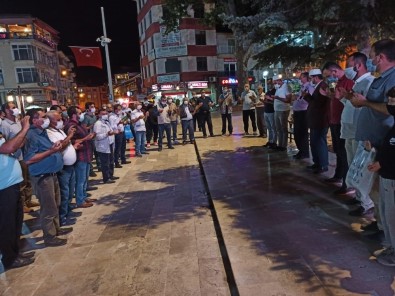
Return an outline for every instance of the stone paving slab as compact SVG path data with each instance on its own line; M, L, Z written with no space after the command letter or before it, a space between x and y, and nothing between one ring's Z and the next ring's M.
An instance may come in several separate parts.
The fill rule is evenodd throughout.
M173 296L196 295L230 295L209 206L196 155L194 145L178 145L175 150L164 149L161 153L152 148L149 155L139 159L133 157L134 151L130 149L132 163L114 171L120 178L115 184L101 185L97 177L90 183L99 186L98 190L91 192L98 200L92 208L78 209L82 214L77 220L72 233L67 235L68 244L62 247L46 248L42 245L42 233L38 224L37 214L27 215L24 230L25 250L36 250L36 260L34 264L23 268L2 272L0 266L0 295L8 296L83 295L136 295L141 296L166 295Z
M321 176L313 175L304 168L310 162L292 160L293 146L287 152L275 152L262 147L266 143L266 139L250 136L243 137L241 113L233 114L234 135L230 137L198 138L197 143L211 195L221 228L239 293L246 296L255 295L394 295L394 281L395 269L379 265L369 256L372 250L379 248L378 240L363 238L358 232L361 224L367 224L366 220L351 217L347 214L350 209L341 198L335 197L332 193L337 187L323 183L324 179L332 176L335 165L334 155L330 155L330 171ZM215 134L220 134L220 119L214 118Z

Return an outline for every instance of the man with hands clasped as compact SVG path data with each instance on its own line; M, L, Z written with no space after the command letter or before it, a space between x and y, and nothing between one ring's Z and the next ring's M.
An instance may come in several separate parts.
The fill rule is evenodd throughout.
M149 154L149 153L145 151L146 133L146 127L145 123L146 117L143 112L142 109L142 104L139 102L136 108L131 114L131 121L134 127L135 132L136 136L135 141L135 156L138 157L142 157L142 154Z

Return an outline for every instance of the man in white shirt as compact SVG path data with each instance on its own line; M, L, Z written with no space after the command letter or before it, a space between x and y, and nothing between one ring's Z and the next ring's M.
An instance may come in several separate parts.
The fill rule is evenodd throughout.
M72 199L74 195L75 187L75 174L74 165L77 159L77 156L75 147L79 147L80 143L76 143L74 147L71 143L71 140L75 132L75 128L70 128L67 136L63 130L63 126L64 124L60 113L54 110L47 112L47 116L50 120L50 124L47 133L51 142L54 143L61 141L62 145L62 153L64 165L61 171L57 173L59 183L61 200L60 202L59 215L60 225L62 226L67 224L67 217L71 212L72 209L70 205Z
M250 86L247 82L244 87L244 90L241 95L240 99L242 103L243 115L243 120L245 135L249 135L249 118L251 121L252 126L253 130L253 135L257 135L257 127L255 113L255 104L257 101L257 97L256 93L252 90L250 90Z
M139 102L136 107L136 108L131 114L131 121L134 127L135 132L136 136L135 141L135 156L138 157L142 157L142 154L149 154L149 153L145 151L146 131L145 121L146 117L143 111L142 110L142 106L141 102Z

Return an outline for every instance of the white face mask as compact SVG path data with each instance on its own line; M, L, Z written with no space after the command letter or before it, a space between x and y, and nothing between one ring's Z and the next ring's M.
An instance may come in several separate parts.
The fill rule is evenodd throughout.
M18 116L20 114L20 110L18 108L14 108L13 110L12 108L13 116L17 117L15 116Z
M62 120L60 121L58 121L56 125L56 129L62 129L64 125Z
M278 84L274 84L274 86L276 90L280 88L280 85Z
M188 105L188 101L184 101L184 104L187 105Z
M137 108L137 110L141 110L142 109L142 105L138 105Z
M356 77L357 73L354 69L354 67L349 67L345 69L344 73L346 77L347 78L351 80L352 80Z
M108 115L103 115L102 114L101 119L105 121L108 120Z
M171 98L170 100L169 98L168 103L171 104L173 100Z
M91 113L95 113L96 111L96 109L95 108L91 108L90 111Z
M41 124L41 128L45 129L48 128L49 124L50 124L50 120L47 118L45 118L42 125Z
M79 121L82 122L84 121L84 118L85 114L83 113L81 113L79 117Z

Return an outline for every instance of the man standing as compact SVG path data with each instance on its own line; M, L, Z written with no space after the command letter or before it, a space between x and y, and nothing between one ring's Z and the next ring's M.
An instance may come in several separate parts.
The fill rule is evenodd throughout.
M20 123L15 119L20 113L20 109L19 111L13 102L9 102L2 105L2 110L5 114L1 129L4 139L7 141L11 139L21 131L22 127ZM22 197L24 201L24 212L28 212L32 211L32 207L40 206L38 202L32 200L32 196L33 192L32 187L29 176L28 169L23 159L23 153L21 147L11 155L19 160L22 170L24 180L20 184Z
M40 220L43 233L44 244L49 247L63 245L67 243L67 239L62 239L56 236L66 234L72 231L72 227L60 229L59 217L60 195L60 191L57 174L63 168L63 160L61 152L63 142L59 141L54 144L49 140L46 130L50 123L44 112L38 109L32 109L27 112L30 117L29 121L31 125L26 137L25 151L24 158L28 166L33 186L41 205L40 212Z
M327 136L329 125L330 99L322 94L320 93L320 89L326 89L327 85L323 80L321 69L313 69L308 73L311 78L311 83L314 88L308 92L303 92L302 95L305 100L309 103L307 110L307 116L308 126L310 129L310 142L312 157L314 164L306 168L313 170L313 173L318 174L328 171L328 157Z
M288 135L288 121L290 110L290 104L292 95L289 87L287 83L284 83L279 74L273 77L273 81L276 91L274 98L274 116L275 126L277 134L278 142L276 149L280 151L287 151Z
M124 136L124 125L125 121L123 118L122 109L121 105L115 103L114 108L114 112L109 114L109 122L111 127L114 132L115 137L114 150L114 158L115 168L122 168L120 161L126 164L126 158L122 159L122 149L124 140L126 144L126 139ZM125 154L123 154L123 157L125 157Z
M67 134L70 128L74 128L76 130L72 139L72 144L81 143L81 148L77 150L77 160L74 166L76 183L75 190L75 194L77 206L81 208L85 208L93 206L92 202L94 199L88 198L87 192L89 175L93 152L91 146L91 141L95 135L94 133L89 133L87 129L82 126L82 123L84 118L80 109L75 106L71 106L73 107L69 107L68 112L69 120L65 126L64 130Z
M114 171L114 160L113 162L114 155L114 151L113 147L114 143L114 132L112 129L108 120L108 113L106 109L100 109L99 114L99 120L95 123L94 128L95 136L95 147L98 152L100 160L102 165L102 169L103 183L106 184L115 183Z
M198 97L196 92L194 90L192 93L192 98L190 99L190 103L192 107L194 114L193 115L193 121L194 131L198 130L197 129L196 130L197 126L199 131L201 131L201 128L199 120L198 112L194 112L195 111L198 105L197 100L198 102Z
M163 141L163 137L164 131L166 131L167 143L169 149L174 149L174 148L171 141L171 123L169 106L167 103L166 96L162 94L160 101L159 101L157 106L158 114L158 127L159 131L158 146L158 151L162 151Z
M340 180L342 184L341 188L334 193L343 194L348 192L345 180L347 174L348 168L347 155L345 147L345 140L341 138L341 116L344 106L340 101L341 97L340 96L339 88L343 89L347 92L351 92L354 82L346 77L342 68L337 64L333 62L327 62L323 68L323 76L329 80L334 81L330 84L328 80L329 91L325 91L324 95L331 98L330 103L330 127L333 149L336 156L336 167L334 176L326 181L334 184Z
M220 95L219 100L219 105L221 114L222 122L222 136L226 136L226 123L228 123L228 128L229 136L232 135L233 130L232 119L233 97L231 90L230 92L227 86L223 86L223 93Z
M303 72L300 76L300 81L302 85L300 92L296 96L296 98L293 103L293 109L294 133L294 137L296 145L299 150L297 154L293 156L295 160L296 159L300 159L309 158L309 138L307 122L307 114L308 102L303 98L302 94L309 91L311 87L309 80L309 72Z
M87 129L88 132L91 133L93 132L93 126L97 119L96 116L96 111L95 104L92 102L87 102L85 105L85 113L84 118L82 122L82 126ZM98 160L97 153L94 148L94 144L91 140L93 155L95 156L97 169L100 171L100 161ZM90 168L90 176L95 178L96 174L93 170L93 165L91 165Z
M250 86L247 82L244 87L244 90L241 95L240 99L243 105L242 104L243 119L244 129L245 135L249 135L249 120L250 118L251 122L253 130L253 135L257 135L257 130L255 114L255 105L257 97L254 91L250 90Z
M23 220L23 201L21 194L19 183L23 181L22 171L18 160L10 155L16 152L23 144L27 133L29 129L29 116L26 116L21 123L22 127L21 131L5 143L0 144L0 252L2 255L2 263L5 269L16 268L28 265L34 262L33 256L34 252L27 254L20 254L19 249L19 243Z
M257 88L258 94L257 101L255 105L256 109L257 126L258 128L259 133L259 137L266 138L267 136L267 132L265 119L264 115L265 105L264 103L265 99L265 94L263 90L263 86L259 85Z
M60 196L61 198L59 211L60 219L60 225L65 225L67 217L71 211L70 203L74 195L75 187L75 174L74 165L77 159L77 156L75 148L71 143L71 139L72 139L76 130L73 127L68 129L68 135L65 134L63 130L63 121L59 112L55 111L47 111L47 116L50 120L50 124L47 130L48 136L52 143L61 142L62 146L63 166L62 170L58 172L58 178L60 190ZM78 147L79 143L75 143L76 147Z
M385 136L394 124L394 119L392 115L382 113L372 108L373 106L389 102L385 94L395 86L395 40L384 39L374 43L370 52L370 56L372 62L380 76L374 79L365 97L359 93L354 93L350 103L357 107L362 107L359 117L355 136L355 140L361 144L365 141L369 141L373 147L379 148ZM357 190L357 197L361 202L361 206L357 208L353 214L355 216L361 216L372 212L374 205L370 196L363 196L359 195Z
M211 98L205 95L205 91L203 89L201 92L201 96L202 97L198 98L197 104L198 104L194 112L198 112L199 116L198 116L204 139L205 138L207 138L206 126L206 122L207 124L210 135L210 137L214 137L212 121L211 116L210 109L213 105Z
M146 127L145 122L146 116L145 116L143 111L142 110L142 104L138 103L137 107L136 105L136 110L133 111L131 115L131 121L134 126L135 131L136 135L135 142L135 156L138 157L142 157L142 154L149 154L149 153L145 151L146 131Z
M265 147L272 148L276 148L277 144L277 133L275 128L274 119L274 97L276 90L273 84L268 84L268 89L266 90L264 104L264 111L265 115L264 116L266 125L268 132L268 142L263 146Z

